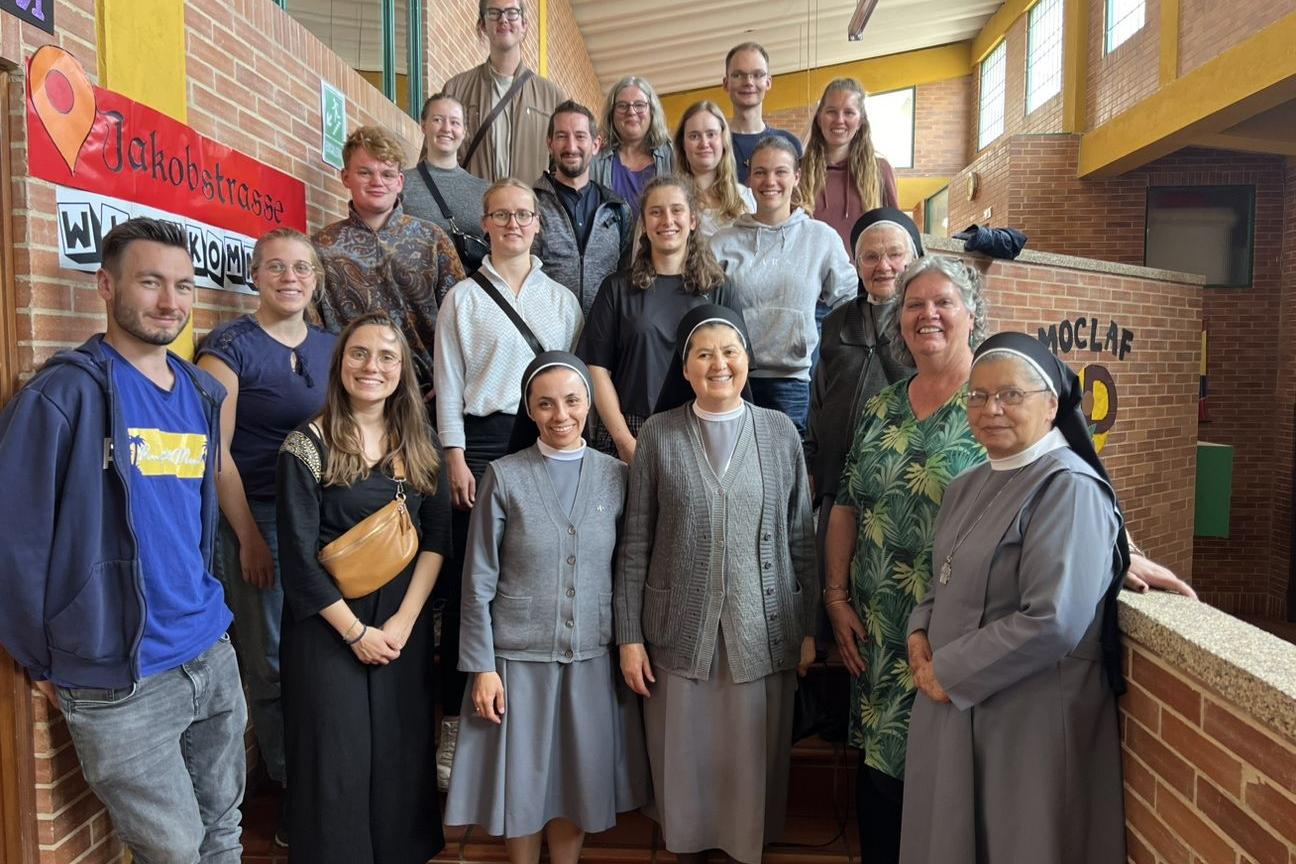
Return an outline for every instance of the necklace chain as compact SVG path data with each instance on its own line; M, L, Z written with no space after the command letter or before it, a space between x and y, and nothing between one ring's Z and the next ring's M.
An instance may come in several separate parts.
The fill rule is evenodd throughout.
M952 559L959 548L975 529L1000 496L1012 483L1015 478L1023 471L1026 466L1019 467L990 500L985 508L980 510L972 524L959 536L960 532L956 532L956 539L954 544L941 566L939 580L941 584L948 584L953 574ZM987 476L973 501L972 506L974 511L990 479L994 472L992 471Z

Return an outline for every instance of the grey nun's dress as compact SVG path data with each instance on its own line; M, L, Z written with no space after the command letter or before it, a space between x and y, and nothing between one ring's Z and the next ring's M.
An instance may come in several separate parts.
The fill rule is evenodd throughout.
M651 797L638 698L620 683L620 675L607 650L612 641L612 569L625 493L626 469L622 462L586 447L576 451L557 451L540 442L490 463L479 486L466 544L459 669L466 672L497 671L504 686L505 712L500 726L475 714L470 687L465 695L445 814L447 825L479 824L494 836L519 837L537 833L553 818L566 818L588 832L604 831L616 823L616 814L643 806Z
M631 503L622 558L623 580L618 586L618 623L624 613L634 620L617 636L624 642L639 621L656 679L644 704L644 721L655 792L655 813L669 851L687 854L717 847L740 862L760 862L764 845L782 835L786 810L796 659L802 637L812 631L805 597L815 584L808 486L795 432L787 416L743 403L736 411L713 415L692 404L652 416L643 429L632 469Z
M1021 455L970 469L949 484L935 528L932 590L910 617L909 632L926 629L932 647L935 676L952 701L941 705L918 693L908 736L901 855L902 864L1116 864L1125 860L1121 765L1116 703L1103 666L1100 639L1103 597L1113 579L1112 550L1121 527L1113 490L1054 430ZM953 552L947 585L939 577L941 563Z

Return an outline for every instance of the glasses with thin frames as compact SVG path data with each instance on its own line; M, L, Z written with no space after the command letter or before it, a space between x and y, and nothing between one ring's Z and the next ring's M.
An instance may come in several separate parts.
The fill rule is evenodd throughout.
M369 361L371 355L368 349L357 346L346 351L345 358L348 363L355 367L364 367ZM401 361L400 355L391 351L382 351L377 355L376 364L382 371L390 371L400 365Z
M614 108L616 112L623 115L632 113L637 114L642 114L647 112L649 108L649 103L645 101L636 101L632 102L620 101L614 102Z
M384 186L391 186L402 176L400 171L393 169L385 169L379 172L375 172L367 168L357 168L354 173L365 183L376 177Z
M295 275L301 277L306 277L317 273L316 268L310 262L302 260L294 262L290 265L286 262L278 259L274 259L261 264L258 269L263 269L273 276L278 277L284 275L290 268Z
M509 22L516 22L521 18L522 12L521 7L508 7L504 8L494 8L486 10L486 17L488 21L497 22L502 19Z
M981 408L987 406L992 399L998 402L1001 406L1010 407L1020 406L1028 395L1036 393L1051 392L1046 388L1031 390L1022 390L1018 388L1005 388L993 393L981 390L970 390L968 397L968 407Z
M515 220L520 227L526 227L534 221L536 215L535 211L524 209L514 211L499 209L487 214L495 225L501 227L507 226L511 220Z

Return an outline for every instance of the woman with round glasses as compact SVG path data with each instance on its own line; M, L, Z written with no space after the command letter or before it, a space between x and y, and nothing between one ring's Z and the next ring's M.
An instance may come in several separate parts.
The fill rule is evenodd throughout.
M673 147L667 130L664 111L655 91L646 80L636 76L625 76L610 89L605 103L602 124L606 137L601 150L593 159L590 170L591 179L611 189L638 213L641 192L653 178L671 174L674 162Z
M691 180L699 203L699 232L704 240L742 215L755 212L756 204L752 190L739 182L729 126L722 110L714 102L703 100L692 105L684 111L675 135L676 171L681 176Z
M571 350L583 323L578 300L569 289L545 275L540 259L530 252L540 226L533 189L512 178L494 182L483 197L482 227L489 238L491 250L476 275L455 285L441 302L433 354L438 428L445 451L453 508L453 558L438 588L438 599L444 601L441 646L442 745L438 751L438 781L448 784L466 677L457 672L458 624L462 552L478 483L488 463L505 455L520 399L517 384L529 363L543 350Z
M331 362L323 410L289 434L277 456L277 515L285 598L282 647L287 764L290 790L291 860L319 864L375 862L425 862L444 846L435 783L431 729L434 715L429 673L432 627L425 606L449 548L449 508L443 465L417 381L409 345L399 327L384 311L359 316L342 331ZM319 561L320 551L396 500L402 501L418 542L412 558L395 574L395 560L368 585L345 591Z
M222 516L215 567L235 617L239 659L249 687L249 707L264 764L272 781L286 785L280 681L279 649L283 594L279 576L275 511L275 465L279 448L287 434L322 408L336 336L308 322L306 317L323 269L310 239L292 228L277 228L257 240L251 259L251 277L261 300L256 311L218 326L204 340L198 352L198 365L215 376L228 390L221 408L222 469L216 483ZM275 836L282 846L287 840L286 825L281 824Z

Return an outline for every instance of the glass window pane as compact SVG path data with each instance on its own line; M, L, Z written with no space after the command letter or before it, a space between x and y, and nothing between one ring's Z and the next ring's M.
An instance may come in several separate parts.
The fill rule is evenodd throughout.
M948 236L949 232L948 217L949 187L947 186L926 199L923 210L924 222L923 233L943 237Z
M1153 267L1205 275L1208 285L1219 287L1245 287L1250 285L1253 254L1253 230L1254 186L1200 186L1196 187L1151 187L1147 194L1145 265Z
M1105 43L1106 52L1112 51L1142 28L1145 20L1145 0L1106 0Z
M877 153L886 158L893 168L913 168L914 118L915 88L900 90L866 96L865 109L868 117L872 140Z
M1004 132L1005 94L1006 42L1002 42L981 62L980 76L979 125L978 150L984 147Z
M1028 22L1028 36L1026 112L1030 113L1061 91L1062 69L1063 0L1041 0L1030 10Z
M382 13L383 0L287 0L286 11L359 74L380 91L384 91L384 35ZM388 95L403 109L409 112L409 50L407 34L410 0L395 0L395 91Z

